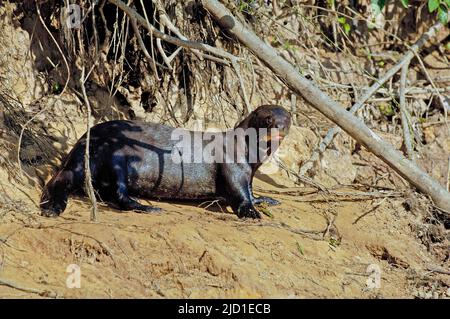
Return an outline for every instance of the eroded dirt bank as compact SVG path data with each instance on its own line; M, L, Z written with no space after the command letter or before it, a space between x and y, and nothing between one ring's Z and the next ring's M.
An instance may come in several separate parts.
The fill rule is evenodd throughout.
M59 219L48 219L36 216L18 221L17 217L7 214L0 225L1 279L8 279L18 285L39 290L43 296L76 297L178 297L202 298L233 297L293 297L297 298L322 297L413 297L428 293L435 297L446 297L447 277L428 273L426 268L438 262L417 239L411 228L416 217L402 206L403 200L388 199L375 210L359 219L372 206L354 197L355 191L341 190L350 194L349 201L322 201L328 196L320 195L297 196L280 194L273 196L283 202L282 206L271 208L272 218L265 216L262 221L240 220L229 212L222 212L214 205L207 210L197 207L198 203L156 203L165 212L152 215L121 213L101 205L98 223L89 222L89 204L79 199L71 200L67 210ZM67 266L74 263L81 267L81 289L67 289ZM380 289L369 289L367 267L372 264L379 266L381 271ZM29 293L0 285L0 297L41 297L35 293ZM333 221L324 238L319 234L297 234L293 232L300 229L308 231L323 231L331 224L327 221ZM274 187L258 180L255 186L271 191ZM293 193L299 189L286 188L280 192ZM37 199L37 194L31 194L32 198Z

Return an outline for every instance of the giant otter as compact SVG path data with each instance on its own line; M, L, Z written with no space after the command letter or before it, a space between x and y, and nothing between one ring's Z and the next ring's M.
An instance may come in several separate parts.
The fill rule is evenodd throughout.
M192 160L209 143L201 138L202 132L189 131L159 124L122 120L118 120L101 123L91 128L90 151L90 166L93 186L98 197L123 211L152 212L160 208L139 204L133 197L172 199L207 199L224 198L239 217L262 218L254 205L260 202L266 202L271 205L279 204L276 200L266 197L255 198L252 191L252 180L255 173L267 156L273 153L290 128L291 120L290 114L280 106L270 105L262 105L252 112L231 131L216 133L215 139L222 140L224 145L232 141L239 141L232 148L218 147L219 153L223 151L225 157L234 160L211 161L212 154L197 162ZM57 216L64 211L70 194L83 191L84 179L84 157L86 140L84 135L75 145L63 163L60 169L45 186L41 198L41 211L44 216ZM194 140L200 140L200 149L197 144L190 155L184 150L179 148L179 140L174 140L175 133L186 135ZM257 132L255 136L237 136L232 133L252 131ZM262 150L263 156L251 161L255 149ZM256 138L256 143L252 143L251 138ZM188 141L189 147L194 144Z

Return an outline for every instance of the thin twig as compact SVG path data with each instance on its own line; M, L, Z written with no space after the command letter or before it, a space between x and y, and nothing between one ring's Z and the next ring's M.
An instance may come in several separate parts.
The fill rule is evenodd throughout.
M41 290L33 288L27 287L10 280L0 278L0 285L6 286L10 288L16 289L24 292L36 294L46 297L55 298L57 297L57 293L50 291Z
M430 266L432 265L428 266L427 265L427 270L431 271L432 272L448 275L450 275L450 270L448 270L435 266Z
M401 114L401 121L403 132L404 144L406 148L406 155L410 160L414 160L414 152L412 143L412 139L410 131L409 120L409 116L408 112L406 108L406 101L405 94L407 77L409 66L409 61L403 65L401 70L400 85L399 93L400 97L400 102L399 106Z
M151 58L153 62L153 67L156 72L155 75L158 80L159 81L160 81L159 78L157 71L157 69L155 63L156 59L155 58L153 42L153 33L154 32L150 31L150 36L151 54ZM148 24L150 24L148 17L146 8L144 4L143 0L140 1L144 15L145 19ZM136 21L134 20L132 19L132 21ZM145 45L144 46L145 48Z
M80 81L82 91L84 100L87 110L87 128L85 148L85 157L84 155L85 165L84 169L85 171L85 187L89 198L92 204L91 213L91 220L96 222L97 216L97 203L95 194L94 189L92 183L92 179L90 167L90 130L91 112L91 108L89 100L87 96L85 85L87 78L85 78L85 66L83 66ZM95 67L95 63L93 67Z
M381 206L381 204L389 197L386 197L381 200L381 201L374 205L373 206L373 207L361 215L357 217L353 223L354 224L355 224L361 219L367 215L374 211L379 207Z
M245 114L243 115L248 115L252 110L246 91L243 78L240 71L240 67L239 64L235 58L231 59L231 63L234 69L239 80L240 85L244 102L245 104Z
M427 79L430 83L438 97L444 112L444 120L448 128L450 129L448 123L447 119L448 115L448 111L450 110L450 106L446 99L442 96L439 90L436 86L434 82L424 64L420 56L415 52L415 54L423 71L424 72Z

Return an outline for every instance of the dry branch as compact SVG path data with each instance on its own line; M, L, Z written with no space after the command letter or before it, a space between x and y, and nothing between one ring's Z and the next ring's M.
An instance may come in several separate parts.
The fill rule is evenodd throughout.
M156 63L153 57L151 56L146 48L141 36L139 32L139 29L135 20L134 19L130 19L131 23L140 47L144 54L144 55L148 61L157 81L160 81L158 74L157 68L156 67Z
M188 40L181 32L172 22L169 18L163 7L160 2L156 0L152 0L153 4L156 6L159 16L159 21L161 25L167 27L167 28L181 39L186 41ZM203 58L201 53L198 50L192 49L192 51L199 59ZM141 0L141 4L143 8L144 8L143 2L142 1L144 0ZM157 39L157 43L160 43L160 39ZM149 23L147 17L146 18L148 25ZM146 15L146 11L144 10L144 14ZM163 56L164 57L165 53Z
M197 50L206 51L220 57L232 60L238 60L240 59L231 54L218 48L203 43L186 40L174 37L162 32L149 23L147 23L146 19L139 14L134 10L127 5L123 1L117 0L107 0L118 7L128 15L131 19L135 19L139 25L145 28L155 36L155 37L180 47Z
M247 29L221 4L215 0L202 0L203 6L214 16L217 21L226 22L228 32L235 36L260 59L265 62L268 67L296 93L304 97L308 102L329 119L337 124L351 136L385 162L403 177L422 192L430 196L438 207L450 212L450 193L420 168L406 158L397 150L367 127L364 123L348 111L341 105L333 100L300 74L295 67L284 59L270 46L264 42L251 31ZM433 35L439 25L432 27Z
M239 80L240 86L242 93L243 98L245 106L245 114L243 115L248 115L252 110L245 88L244 81L240 71L240 67L238 62L234 59L232 59L231 62L234 69Z
M156 68L155 62L154 62L155 60L153 40L153 32L150 32L150 36L151 52L152 53L151 58L153 61L153 67L155 70L156 71L155 76L157 79L157 81L160 81L159 78ZM147 13L143 0L140 1L140 2L143 9L145 19L148 25L150 23L148 19ZM138 30L136 21L133 19L129 19L135 22L134 23L137 29L137 32L139 32ZM145 48L145 45L144 46Z

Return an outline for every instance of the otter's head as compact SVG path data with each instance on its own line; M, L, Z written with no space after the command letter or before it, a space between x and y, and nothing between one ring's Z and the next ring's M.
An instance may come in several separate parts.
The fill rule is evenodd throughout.
M236 126L244 129L251 128L255 128L257 131L259 140L263 139L269 142L272 140L277 140L279 144L288 133L291 123L291 114L281 106L273 105L264 105L260 106L252 112L240 123Z
M249 114L243 121L236 126L236 128L240 128L247 132L255 131L256 137L255 144L251 143L250 133L246 141L248 152L249 161L255 164L253 169L257 169L272 153L276 151L285 136L288 134L291 123L291 117L288 111L279 106L273 105L262 105Z

